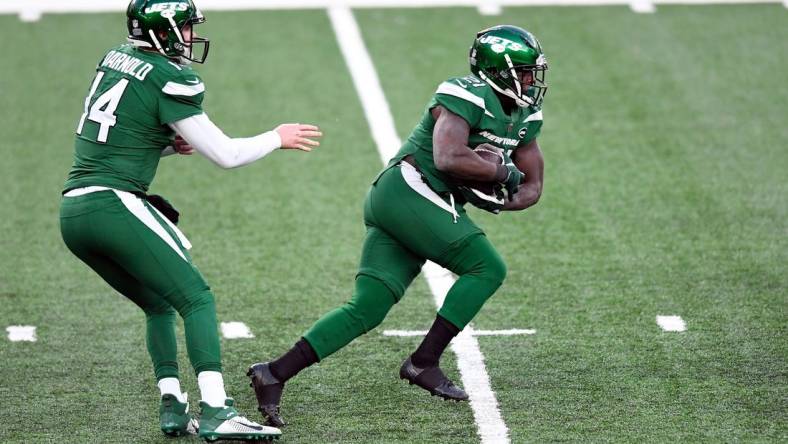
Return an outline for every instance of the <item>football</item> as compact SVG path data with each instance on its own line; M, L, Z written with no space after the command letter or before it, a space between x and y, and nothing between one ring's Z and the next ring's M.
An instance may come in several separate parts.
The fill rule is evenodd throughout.
M481 209L497 214L501 211L505 202L501 184L496 182L464 181L458 184L458 189L467 202ZM505 159L501 150L489 144L481 144L474 149L474 152L478 154L483 160L495 164L500 165L504 163Z
M474 150L475 153L484 160L496 164L504 164L504 157L500 149L491 145L485 143L477 146ZM466 181L461 184L487 195L495 195L496 190L500 188L499 184L495 182L488 182Z

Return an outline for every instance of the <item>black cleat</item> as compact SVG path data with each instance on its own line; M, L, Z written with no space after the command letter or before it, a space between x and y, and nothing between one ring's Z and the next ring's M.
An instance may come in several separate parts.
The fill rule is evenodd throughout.
M251 380L250 386L254 389L258 404L258 409L262 414L265 420L265 425L281 428L286 425L280 415L280 408L279 406L284 386L284 383L275 378L270 370L269 362L253 364L250 368L247 373Z
M456 386L446 377L438 366L423 368L416 367L411 361L411 357L407 357L400 370L400 378L408 381L410 385L415 384L428 391L434 396L439 396L446 400L464 401L468 400L468 395L464 390Z

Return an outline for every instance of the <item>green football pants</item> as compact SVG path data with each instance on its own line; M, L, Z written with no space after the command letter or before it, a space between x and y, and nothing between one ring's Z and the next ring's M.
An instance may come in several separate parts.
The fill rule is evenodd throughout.
M208 371L221 371L220 349L214 296L198 269L191 262L191 257L176 233L158 212L145 201L130 193L108 190L72 197L63 197L60 210L61 233L67 247L117 291L132 301L144 311L147 321L147 345L157 379L168 377L178 377L177 350L175 331L175 312L183 318L188 355L195 372Z
M448 293L439 314L460 329L465 327L502 283L506 274L506 267L502 259L480 228L475 225L463 208L453 209L451 204L427 187L419 173L408 164L403 163L384 172L372 187L366 198L364 216L367 230L353 296L349 302L323 316L303 335L321 360L343 347L354 339L379 325L393 305L400 300L406 289L418 274L427 258L460 276Z

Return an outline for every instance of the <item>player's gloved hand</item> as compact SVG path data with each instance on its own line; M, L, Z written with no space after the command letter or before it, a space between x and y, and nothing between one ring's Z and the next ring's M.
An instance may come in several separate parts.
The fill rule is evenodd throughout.
M179 213L177 209L167 200L163 196L152 194L154 195L147 195L146 200L163 215L174 224L177 225L179 220Z
M281 149L298 149L304 151L311 151L313 147L319 146L321 144L312 138L322 137L322 133L318 127L314 125L296 123L294 124L283 124L274 129L278 134L282 142Z
M526 175L516 167L510 157L504 153L505 162L503 166L506 170L506 176L503 178L503 168L501 168L501 173L502 180L499 181L506 191L508 199L512 200L515 193L517 193L520 184Z

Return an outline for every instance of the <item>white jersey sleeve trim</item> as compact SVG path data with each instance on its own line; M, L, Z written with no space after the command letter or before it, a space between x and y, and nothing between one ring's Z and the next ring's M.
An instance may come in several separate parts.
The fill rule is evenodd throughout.
M253 162L263 157L281 146L282 141L278 133L272 130L250 138L230 138L226 135L203 113L171 123L170 126L198 152L222 168L236 168Z
M495 116L486 109L484 98L475 95L460 86L448 82L444 82L437 88L436 94L444 94L454 96L472 103L483 109L486 115L493 117Z
M537 112L528 116L523 122L524 123L531 121L542 121L543 119L542 111L541 110Z
M162 88L162 92L169 95L184 96L194 96L198 94L203 93L205 89L204 83L200 82L196 84L190 85L182 84L170 81Z

